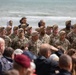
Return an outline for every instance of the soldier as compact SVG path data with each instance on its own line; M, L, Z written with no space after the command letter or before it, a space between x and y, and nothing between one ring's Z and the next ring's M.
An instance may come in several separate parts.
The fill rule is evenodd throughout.
M66 32L66 37L68 33L72 30L71 21L72 20L69 20L65 22L66 27L60 30L61 32L62 30Z
M13 22L11 19L9 22L8 20L8 25L6 26L11 26L12 28Z
M9 36L10 36L12 32L12 28L13 27L10 26L6 27L6 35Z
M45 22L42 20L41 19L38 23L38 27L42 27L41 26L45 27Z
M25 24L21 24L21 28L23 28L25 34L26 30L27 25Z
M26 30L25 37L29 39L31 38L32 28L33 27L27 27Z
M56 45L54 44L57 39L59 39L58 29L58 25L53 25L53 31L51 35L50 36L50 45L54 45L52 46Z
M26 27L30 25L27 23L27 18L26 17L22 17L20 21L20 25L17 27L21 28L21 25L24 24L26 25Z
M7 36L5 35L6 33L5 27L0 27L0 37L4 39L5 41L5 47L10 47L11 45L11 39Z
M69 33L68 32L67 39L70 41L71 45L76 37L76 24L74 24L73 27L72 31Z
M76 49L76 37L73 41L71 48L72 48Z
M31 36L31 40L29 42L29 50L36 55L38 54L40 45L42 44L40 40L39 41L39 36L38 32L34 31L36 32L32 32Z
M70 47L70 42L65 38L66 36L66 32L64 31L60 31L59 39L57 41L56 39L55 45L58 46L62 47L65 51L69 49Z
M13 41L12 42L12 46L14 49L21 48L23 45L24 47L24 43L25 45L27 41L28 43L28 41L27 37L26 39L24 35L24 31L21 27L18 31L18 37L15 37Z
M45 29L43 26L39 28L41 29L39 30L40 32L39 31L40 35L39 38L42 43L49 43L50 37L46 34Z
M11 39L12 40L16 37L18 36L18 26L14 26L13 31L13 33L9 36Z
M46 30L46 34L50 36L52 32L52 26L47 26Z

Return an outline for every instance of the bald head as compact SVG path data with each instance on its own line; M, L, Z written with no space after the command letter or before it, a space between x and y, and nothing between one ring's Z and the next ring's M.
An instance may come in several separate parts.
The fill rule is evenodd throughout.
M46 57L48 57L48 52L50 56L51 52L50 50L51 48L49 44L42 44L40 47L40 54Z
M4 39L0 38L0 54L3 54L5 47L5 43Z
M65 54L64 54L60 57L59 61L59 65L61 69L67 69L71 70L72 66L72 60L70 56Z

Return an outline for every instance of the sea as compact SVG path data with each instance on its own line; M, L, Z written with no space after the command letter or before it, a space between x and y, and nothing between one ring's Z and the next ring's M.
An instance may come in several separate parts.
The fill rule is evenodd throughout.
M18 26L20 24L19 21L22 17L26 17L27 19L27 23L30 23L28 24L34 28L37 28L38 27L38 23L40 20L44 20L46 24L47 27L47 25L51 25L51 26L55 24L56 24L60 27L58 28L62 28L65 27L65 22L66 20L70 20L72 21L72 25L76 23L76 0L0 0L0 26L7 26L8 21L11 20L13 21L13 26L16 26L14 25Z

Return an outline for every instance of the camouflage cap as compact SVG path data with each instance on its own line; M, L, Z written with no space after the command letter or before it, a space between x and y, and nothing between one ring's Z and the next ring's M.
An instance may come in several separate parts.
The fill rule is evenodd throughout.
M31 36L35 36L39 34L37 31L33 31L35 32L32 32Z
M21 28L26 28L28 26L25 24L21 24Z
M0 32L4 30L6 28L4 27L0 27Z
M72 22L70 21L72 20L68 20L64 23L67 25Z
M35 31L39 32L40 30L40 28L36 28Z
M56 25L53 25L53 30L58 29L58 25L54 24Z
M6 31L10 31L12 28L13 27L10 26L6 27Z
M54 27L52 26L47 26L46 29L49 30L50 29Z
M19 34L20 33L24 32L23 28L19 28L21 29L18 29Z
M33 28L29 26L25 29L28 30L32 29Z
M76 28L76 24L75 25L74 23L73 28Z
M14 26L13 29L14 30L18 30L18 26Z
M60 31L59 35L60 33L60 37L61 36L67 33L64 31Z

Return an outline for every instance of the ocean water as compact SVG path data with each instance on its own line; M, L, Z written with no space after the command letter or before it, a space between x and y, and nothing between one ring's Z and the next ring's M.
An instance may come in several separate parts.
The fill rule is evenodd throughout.
M27 22L31 25L29 26L34 26L32 27L36 28L39 21L39 20L43 19L46 23L46 25L51 25L58 24L60 28L64 27L65 25L65 21L70 19L71 21L72 19L72 24L76 23L76 0L0 0L0 25L2 26L6 26L8 21L11 20L13 21L13 25L19 25L19 22L20 18L25 16L26 18L27 16Z

